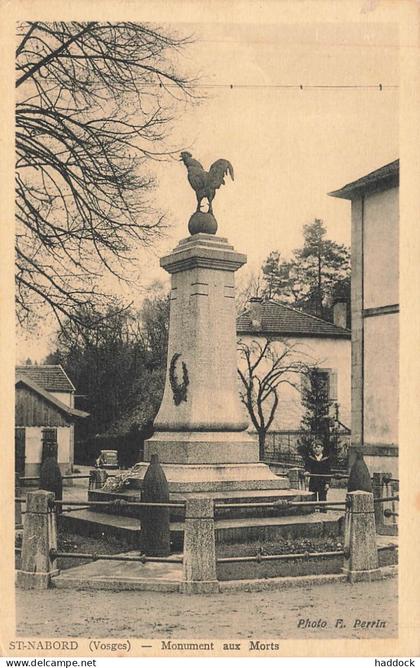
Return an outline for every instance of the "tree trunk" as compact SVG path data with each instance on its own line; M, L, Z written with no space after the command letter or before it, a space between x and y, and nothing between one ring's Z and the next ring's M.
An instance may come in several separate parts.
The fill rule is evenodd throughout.
M321 253L319 248L318 261L318 297L317 312L317 316L321 318L323 317L323 305L322 300L323 302L322 296L323 298L322 291L322 266Z
M260 461L263 461L265 456L265 444L266 432L261 430L258 434L259 440L259 457Z

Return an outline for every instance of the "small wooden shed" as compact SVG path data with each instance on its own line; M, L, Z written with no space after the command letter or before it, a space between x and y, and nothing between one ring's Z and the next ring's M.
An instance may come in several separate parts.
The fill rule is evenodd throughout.
M60 365L28 365L16 367L15 392L15 471L21 475L30 476L38 476L45 448L56 447L58 463L62 473L72 472L74 460L74 424L77 419L88 417L88 413L74 408L74 386Z

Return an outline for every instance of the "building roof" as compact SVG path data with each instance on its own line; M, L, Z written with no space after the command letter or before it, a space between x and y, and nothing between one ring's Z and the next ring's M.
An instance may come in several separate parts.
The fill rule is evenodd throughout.
M27 386L47 401L55 406L56 408L70 416L83 418L89 416L89 413L68 406L55 397L49 392L35 382L27 375L21 374L17 374L15 380L15 386L22 384Z
M341 189L328 193L331 196L346 199L353 199L366 193L385 190L399 185L399 161L398 159L358 179L343 186Z
M74 392L75 388L65 372L61 365L25 365L16 367L16 374L22 375L29 378L41 387L50 392Z
M252 324L249 309L237 318L237 333L240 335L258 335L286 337L318 337L351 339L351 330L339 327L332 323L298 310L284 304L272 300L268 300L260 304L261 312L261 326L256 326Z

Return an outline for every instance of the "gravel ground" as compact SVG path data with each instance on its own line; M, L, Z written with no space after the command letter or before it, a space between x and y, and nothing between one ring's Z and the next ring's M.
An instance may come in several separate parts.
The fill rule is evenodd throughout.
M48 590L43 592L31 591L17 591L17 635L34 637L129 638L151 639L158 638L188 639L199 638L277 638L281 639L310 638L385 638L397 636L397 579L391 578L382 581L367 583L324 585L278 591L248 592L226 592L222 594L189 596L175 593ZM383 620L386 625L381 628L354 627L356 620L367 621ZM316 622L320 619L327 622L326 628L302 628L306 619ZM335 628L336 619L342 619L345 627Z

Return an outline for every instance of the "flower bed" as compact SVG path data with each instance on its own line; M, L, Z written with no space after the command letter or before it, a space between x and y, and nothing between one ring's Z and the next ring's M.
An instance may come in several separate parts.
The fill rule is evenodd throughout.
M103 534L101 537L91 537L85 536L60 528L58 534L58 541L57 550L63 552L73 552L105 554L116 554L128 551L132 549L128 543L112 536ZM70 558L57 558L57 567L61 570L63 570L91 562L91 559ZM17 533L15 541L15 546L21 548L22 544L22 533ZM16 555L16 568L20 569L20 555Z
M318 537L305 538L301 537L292 539L288 538L280 538L275 542L255 542L244 544L217 544L217 557L244 556L250 556L255 555L259 550L263 554L286 554L293 553L335 551L343 549L342 538L331 534Z
M235 580L322 574L340 573L343 565L343 555L325 555L318 557L302 558L279 560L265 560L249 562L226 562L217 564L217 575L219 580ZM307 553L335 552L343 550L342 540L338 537L332 535L319 537L289 539L281 538L274 543L263 543L235 544L225 545L221 544L217 546L217 558L230 557L245 557L259 555L289 555Z

